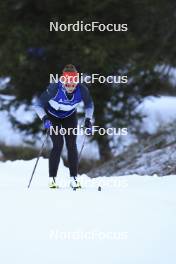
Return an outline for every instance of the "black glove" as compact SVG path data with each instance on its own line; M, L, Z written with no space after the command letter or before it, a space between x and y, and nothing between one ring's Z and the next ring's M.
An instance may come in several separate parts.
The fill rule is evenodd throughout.
M84 128L88 128L92 129L92 124L90 118L86 118L85 121L84 126L86 127Z

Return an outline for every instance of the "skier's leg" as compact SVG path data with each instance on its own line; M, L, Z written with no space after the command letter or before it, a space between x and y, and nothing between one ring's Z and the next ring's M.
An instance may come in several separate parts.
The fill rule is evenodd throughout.
M78 154L76 140L76 135L71 134L69 135L65 135L67 151L68 153L68 159L70 174L70 176L77 176L78 170Z
M70 131L70 134L67 133L65 136L66 144L68 155L68 159L70 175L72 177L76 177L78 172L78 154L76 141L77 137L73 132L74 131ZM62 124L63 127L67 129L70 128L76 128L77 126L77 118L76 113L73 113L72 115L65 119L63 123Z
M63 137L60 133L56 134L52 133L52 135L50 135L52 141L53 147L50 153L49 160L49 177L53 177L53 178L57 176L57 173L60 160L60 157L63 146L64 140L63 142Z

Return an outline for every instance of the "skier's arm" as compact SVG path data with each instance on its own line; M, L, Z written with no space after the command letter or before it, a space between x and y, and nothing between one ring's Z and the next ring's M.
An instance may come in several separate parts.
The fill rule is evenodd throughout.
M45 109L49 100L56 95L57 91L57 84L54 83L53 85L53 83L51 84L47 87L46 91L43 92L37 100L37 101L34 106L34 108L37 114L41 120L42 120L45 115L46 117L46 114Z
M94 104L92 98L88 89L85 85L81 84L81 93L82 99L84 103L85 109L85 118L89 118L92 119L94 111Z

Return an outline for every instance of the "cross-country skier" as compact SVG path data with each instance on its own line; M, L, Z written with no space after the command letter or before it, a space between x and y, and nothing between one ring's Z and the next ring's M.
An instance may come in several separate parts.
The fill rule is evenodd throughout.
M85 110L85 117L84 126L91 129L92 125L92 121L94 106L91 96L87 87L83 84L74 81L72 81L76 79L71 79L71 76L74 77L78 75L78 73L74 65L70 64L65 66L61 75L65 77L64 81L60 81L60 79L58 83L51 83L38 99L36 104L35 109L38 115L43 122L45 129L49 129L51 126L56 127L68 129L69 128L77 128L77 113L76 109L79 103L82 101L84 102ZM49 188L57 188L56 179L60 158L61 153L63 146L64 141L63 137L65 137L66 144L68 155L68 159L70 175L70 186L74 189L81 187L77 180L78 160L78 155L76 141L76 135L73 133L68 134L67 132L64 136L60 134L51 133L50 135L53 145L49 158Z

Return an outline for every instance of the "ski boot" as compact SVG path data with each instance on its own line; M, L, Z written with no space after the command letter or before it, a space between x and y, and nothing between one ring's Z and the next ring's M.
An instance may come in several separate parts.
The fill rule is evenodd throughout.
M54 189L59 188L57 184L56 183L55 177L50 177L49 184L49 188Z
M73 176L75 177L71 177L70 182L70 187L74 190L80 189L81 187L81 186L80 182L77 181L77 177Z

